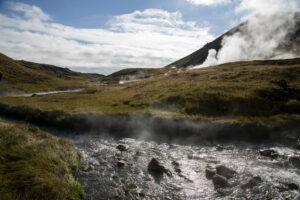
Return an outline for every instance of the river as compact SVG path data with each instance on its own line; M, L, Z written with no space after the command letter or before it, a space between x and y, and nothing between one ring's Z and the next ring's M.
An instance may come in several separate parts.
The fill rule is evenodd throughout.
M300 199L299 192L287 187L287 184L292 184L300 185L300 177L299 170L292 165L289 161L289 157L300 153L297 150L279 145L266 146L247 144L237 144L228 146L208 145L200 145L196 146L169 144L164 143L160 144L154 142L131 139L105 139L99 136L85 135L73 137L72 139L82 154L82 164L83 168L79 180L85 191L85 200L130 199L168 199L172 200L181 199L201 200L226 199ZM230 186L224 189L219 190L215 190L212 180L206 178L205 170L208 165L212 168L223 165L237 172L235 176L228 181ZM148 164L153 157L161 162L165 168L169 170L170 174L154 174L148 170ZM248 177L260 176L263 181L253 187L244 189L240 188ZM261 156L258 151L265 148L272 149L279 153L278 157L273 159L268 157ZM120 144L128 148L124 151L121 151L116 148ZM118 166L119 161L123 162L124 166Z

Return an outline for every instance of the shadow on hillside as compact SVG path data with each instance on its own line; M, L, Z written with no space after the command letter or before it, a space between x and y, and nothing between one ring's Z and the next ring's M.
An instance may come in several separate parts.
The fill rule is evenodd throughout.
M48 128L60 132L71 134L92 134L113 137L119 139L128 137L138 139L155 141L160 143L165 142L169 143L188 144L223 142L241 141L258 143L261 142L291 142L286 139L289 138L294 142L300 136L300 131L299 122L290 122L278 127L270 127L257 124L225 123L213 123L209 121L184 119L176 119L155 117L149 114L131 115L110 115L92 114L70 115L60 111L42 111L23 106L12 106L5 104L0 104L0 115L12 119L20 120L29 123Z

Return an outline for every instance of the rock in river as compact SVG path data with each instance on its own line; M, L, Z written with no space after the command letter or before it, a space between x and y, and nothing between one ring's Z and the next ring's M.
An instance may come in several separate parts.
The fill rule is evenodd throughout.
M161 173L167 173L168 171L157 159L153 158L152 159L148 165L148 170L154 172L163 174Z
M208 179L212 179L215 174L216 176L216 171L210 167L206 167L205 172L206 178Z
M223 176L227 178L231 178L236 174L238 173L233 170L228 168L228 167L221 165L220 165L216 167L216 173L219 175Z
M257 185L262 182L262 180L259 176L255 176L255 177L248 178L242 183L241 188L243 189L247 189L255 187Z
M116 148L120 151L126 151L128 148L128 146L120 144L120 146L119 144Z
M292 164L294 167L299 168L300 168L300 157L298 156L293 156L289 158L289 160Z
M259 152L261 156L270 157L268 158L276 159L279 155L275 150L269 149L265 149L267 150L260 150Z
M126 162L124 160L120 160L117 162L117 166L120 168L126 167L125 166Z
M225 177L217 174L213 176L212 181L213 179L213 183L215 187L216 188L223 188L228 186L228 182L226 177Z

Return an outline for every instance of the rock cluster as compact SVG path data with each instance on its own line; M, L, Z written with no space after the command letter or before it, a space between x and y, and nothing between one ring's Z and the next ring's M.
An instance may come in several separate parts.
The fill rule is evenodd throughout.
M216 189L220 188L224 188L228 186L229 186L228 179L229 179L235 176L238 173L233 170L223 165L219 165L214 169L211 167L210 166L206 167L205 173L207 178L210 179L212 179L214 185Z

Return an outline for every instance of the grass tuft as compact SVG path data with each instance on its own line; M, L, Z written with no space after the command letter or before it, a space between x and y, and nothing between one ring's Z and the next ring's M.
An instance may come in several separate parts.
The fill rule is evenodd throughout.
M80 167L79 154L72 144L69 140L62 138L57 138L41 131L37 128L30 126L15 125L0 121L0 200L78 200L83 196L83 191L80 185L76 180Z

